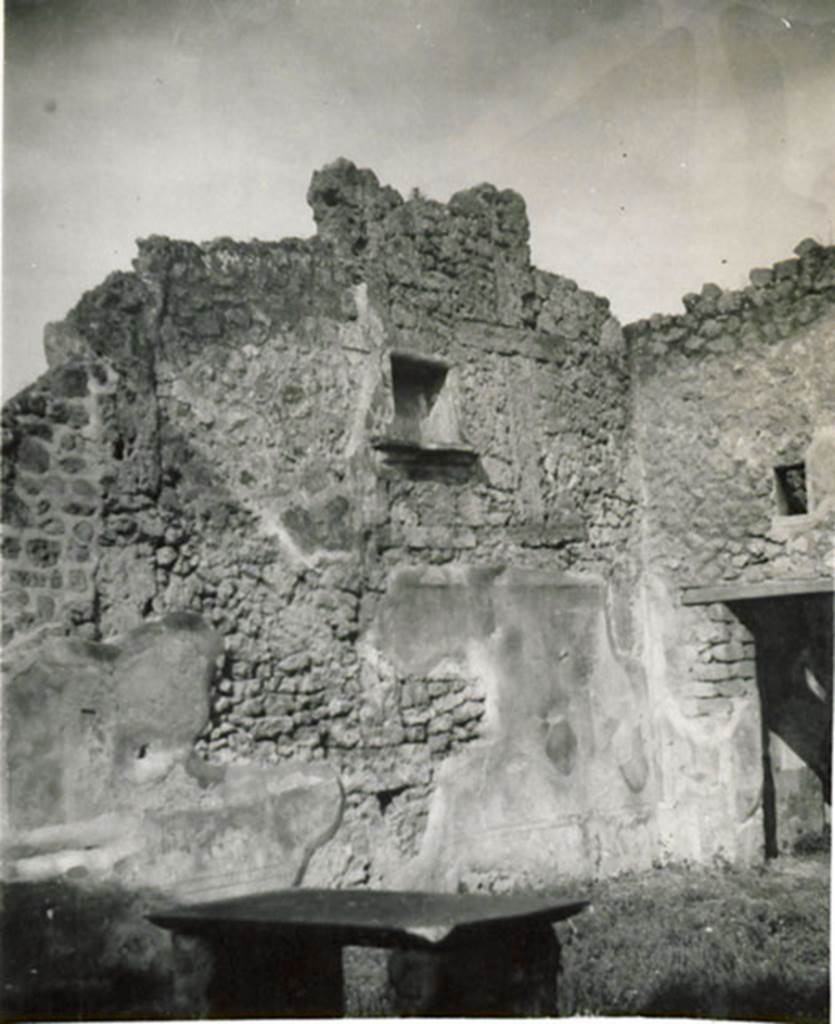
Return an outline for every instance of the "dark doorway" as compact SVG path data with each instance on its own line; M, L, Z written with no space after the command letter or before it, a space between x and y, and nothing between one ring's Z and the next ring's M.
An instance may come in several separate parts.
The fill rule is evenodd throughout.
M832 743L833 593L806 593L727 601L728 606L753 635L755 644L756 667L763 728L763 799L766 855L772 857L791 846L801 832L823 827L824 804L831 800ZM788 769L775 756L778 747L774 737L787 747L806 768Z

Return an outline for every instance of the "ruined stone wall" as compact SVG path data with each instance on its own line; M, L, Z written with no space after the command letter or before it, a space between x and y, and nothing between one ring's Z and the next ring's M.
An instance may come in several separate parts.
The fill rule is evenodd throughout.
M789 745L828 772L832 628L826 594L751 618L729 603L681 605L686 588L829 576L835 509L834 251L804 242L796 259L753 274L750 289L686 296L686 313L620 328L603 299L530 265L524 203L486 184L439 203L382 187L372 173L340 161L314 175L308 195L319 233L308 241L189 243L154 237L140 243L133 271L110 276L45 335L49 372L3 408L4 637L15 716L17 794L42 775L81 797L82 821L66 799L38 801L45 813L10 860L36 887L16 889L12 922L58 908L60 920L37 956L75 929L61 900L95 906L125 828L89 816L112 804L132 821L138 843L121 912L105 911L67 962L72 985L83 949L118 943L118 964L170 984L170 953L119 938L149 928L133 885L156 864L155 882L194 883L192 859L206 860L201 886L305 883L495 889L638 869L664 858L758 860L765 832L764 755L775 768L783 842L810 824L810 788ZM125 701L150 689L121 670L120 652L157 635L159 620L210 626L223 645L196 724L159 788L144 785L168 742L153 710L123 743ZM326 824L296 857L267 851L298 831L259 809L262 796L306 821L317 786L327 795ZM774 471L805 462L809 510L791 515ZM186 681L155 646L147 663L161 693ZM93 731L104 754L88 772L86 756L56 756ZM246 848L252 871L214 877ZM79 898L65 865L86 869ZM149 846L146 816L166 818ZM773 717L761 717L758 687L770 698ZM141 782L144 796L133 803L124 780ZM17 972L32 987L28 951ZM79 664L96 686L74 684Z
M3 409L3 479L4 641L46 622L56 622L83 636L95 636L96 596L94 574L100 544L106 543L102 526L102 498L108 466L103 415L114 381L105 362L81 359L61 366L13 398Z
M52 368L34 391L53 390L70 374L87 374L91 424L85 436L95 495L84 612L54 614L56 627L98 638L128 630L149 616L180 608L199 613L224 637L225 653L213 694L213 712L197 751L211 760L327 759L337 767L348 797L346 822L317 869L323 881L377 881L417 853L438 765L486 734L490 714L484 674L441 653L417 671L394 656L398 642L381 634L392 579L409 567L506 567L592 574L621 595L611 622L620 648L635 654L636 632L628 598L637 577L635 502L627 434L627 378L622 335L604 300L529 265L526 215L520 197L485 186L460 194L444 205L381 188L372 174L342 162L315 175L309 192L320 235L311 241L191 244L154 238L141 243L133 274L114 274L48 334ZM400 447L404 403L395 394L406 373L405 389L427 401L424 445ZM25 501L34 471L12 453L12 502ZM30 554L28 526L11 521L8 544ZM14 403L8 415L13 435L25 437L31 420ZM21 606L38 602L25 577L15 577Z
M751 274L753 285L739 292L725 292L706 284L700 295L684 296L688 314L644 320L627 328L637 397L637 417L646 495L645 554L649 565L664 568L680 586L732 582L758 582L768 578L813 577L821 573L831 550L831 492L822 478L805 516L786 515L776 491L775 467L802 463L817 431L830 427L835 414L832 317L835 300L835 251L810 242L797 246L800 257Z
M746 774L757 780L760 749L754 638L725 602L681 608L682 588L779 580L830 578L833 530L832 428L835 421L835 252L808 241L797 247L798 258L752 272L750 288L725 293L712 284L684 298L685 315L654 317L626 328L634 388L635 436L641 463L643 552L649 659L663 730L672 730L678 738L660 747L676 754L661 774L669 783L669 843L681 852L698 855L704 840L704 817L683 828L682 807L711 803L717 850L731 851L735 844L759 840L761 807L756 789L740 782ZM788 516L774 469L806 463L809 512ZM829 706L810 710L823 720L831 710L831 667L817 670L822 688L829 689ZM735 794L724 807L720 786Z
M113 274L46 335L51 370L4 409L6 635L25 635L37 625L98 641L176 609L198 613L224 637L208 722L195 747L209 761L327 760L338 771L348 800L340 834L314 860L311 877L326 883L390 882L409 863L437 873L438 857L479 858L455 833L460 800L514 803L504 765L524 762L555 808L548 829L568 829L555 872L609 871L650 861L657 845L674 856L754 857L762 849L761 742L752 635L726 604L679 608L682 587L823 574L831 538L832 252L805 242L796 259L754 274L751 289L726 294L711 286L685 300L686 314L634 324L623 334L604 300L530 266L524 203L485 184L442 203L398 194L344 160L314 175L309 194L319 233L309 241L188 243L153 237L141 243L133 272ZM784 515L776 508L774 469L806 457L811 505L807 515ZM482 768L489 761L491 789L461 797L449 780ZM488 882L506 868L479 863ZM588 611L572 619L566 595Z
M45 346L50 370L3 407L4 640L8 640L38 625L51 624L57 630L93 639L134 626L152 611L153 586L140 560L120 567L118 551L135 543L143 556L152 551L149 523L156 521L161 487L153 341L156 302L135 274L112 273L102 285L84 296L64 322L46 327ZM113 587L102 585L105 578L112 579Z

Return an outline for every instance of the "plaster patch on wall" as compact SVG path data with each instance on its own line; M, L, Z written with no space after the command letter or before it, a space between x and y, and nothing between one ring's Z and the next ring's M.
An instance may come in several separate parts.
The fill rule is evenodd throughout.
M649 805L636 803L633 794L648 787L649 771L637 722L625 741L613 744L601 729L590 702L605 706L615 721L633 721L641 703L640 682L629 675L610 648L601 585L546 572L498 571L483 577L450 569L444 585L444 571L436 568L428 575L399 576L383 606L376 636L386 649L395 652L403 670L425 670L431 657L464 649L468 674L477 679L488 698L482 739L448 758L436 779L427 827L419 856L396 877L407 884L448 884L472 870L513 871L545 876L547 856L556 856L549 869L586 877L601 860L590 853L594 844L610 847L606 860L611 868L614 848L606 837L627 820L651 821ZM536 833L536 850L529 844Z
M210 766L194 758L191 745L209 715L208 684L220 651L220 639L193 614L170 614L104 646L45 636L16 641L4 655L4 741L9 784L4 833L4 876L13 879L60 878L72 869L102 883L118 871L120 881L157 888L181 899L231 895L295 882L314 848L332 835L341 818L342 798L338 780L325 766L290 765L280 768Z

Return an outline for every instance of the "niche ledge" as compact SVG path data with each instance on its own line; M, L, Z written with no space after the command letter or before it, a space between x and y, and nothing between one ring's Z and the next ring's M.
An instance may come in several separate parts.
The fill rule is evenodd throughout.
M477 451L465 445L440 443L420 443L391 436L373 436L370 441L372 448L386 456L389 461L404 463L432 465L471 465L478 459Z

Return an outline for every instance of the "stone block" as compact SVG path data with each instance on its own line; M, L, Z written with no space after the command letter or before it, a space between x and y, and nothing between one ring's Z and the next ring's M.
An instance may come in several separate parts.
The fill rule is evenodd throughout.
M736 641L733 641L713 646L710 651L711 659L716 662L737 662L742 660L745 656L745 651L742 644Z
M80 332L72 325L65 322L47 323L44 329L43 343L48 367L58 367L74 359L83 358L90 355L89 344Z
M438 527L416 526L407 526L404 531L404 542L407 547L418 549L473 549L476 545L476 536L473 530Z
M429 734L433 735L441 733L449 733L453 727L453 720L451 715L447 713L432 714L429 719L427 727Z
M50 457L48 449L38 441L28 436L22 439L17 453L16 462L19 469L29 472L39 474L47 472L50 466Z
M819 242L813 238L804 238L793 250L796 255L802 258L816 255L824 250Z
M800 269L800 259L788 259L776 263L773 268L773 273L777 280L784 280L796 277Z
M732 352L735 346L733 338L726 334L718 337L710 342L707 347L712 352L719 354L726 354Z
M59 536L66 532L66 525L64 521L57 516L48 516L40 522L40 529L45 534L52 537Z
M453 722L457 725L461 725L475 720L481 717L484 713L484 706L480 702L474 701L468 701L455 707L452 713Z
M433 714L436 714L449 712L460 706L465 700L465 695L460 692L452 692L433 702L432 707Z
M90 583L87 575L83 570L73 569L67 573L67 590L81 592L86 591Z
M723 681L733 677L737 670L734 664L722 662L712 662L706 665L699 665L696 671L700 679L707 681Z
M774 279L774 274L771 268L757 268L750 271L749 275L749 279L754 287L763 287L769 285Z
M178 555L177 550L171 547L164 546L157 549L155 553L155 561L158 566L162 568L167 568L171 566L176 562Z
M709 339L714 339L719 337L723 332L723 325L719 320L711 318L706 318L702 323L699 329L699 334L703 337Z
M20 538L14 535L7 534L2 537L2 557L5 559L14 560L19 556L21 548Z
M425 725L429 720L432 713L428 707L420 708L406 708L401 711L401 716L403 721L407 726L416 725Z
M428 746L431 754L436 756L444 754L448 752L451 746L451 737L446 733L437 733L428 736Z
M62 510L68 515L80 517L85 517L94 515L98 509L98 501L94 498L87 498L75 497L62 503Z
M43 538L34 538L27 541L25 547L26 556L37 568L47 568L55 565L59 560L62 548L59 541Z
M68 364L56 368L50 377L50 384L53 394L60 398L78 398L86 396L89 392L88 383L88 373L86 367L80 364Z
M741 292L737 291L729 291L722 294L717 301L717 312L724 314L733 313L739 311L743 305L743 296Z
M566 514L562 516L557 515L546 524L532 524L527 526L511 527L507 530L507 536L510 541L526 547L539 548L559 547L570 541L582 540L586 538L587 532L583 519L578 515Z

